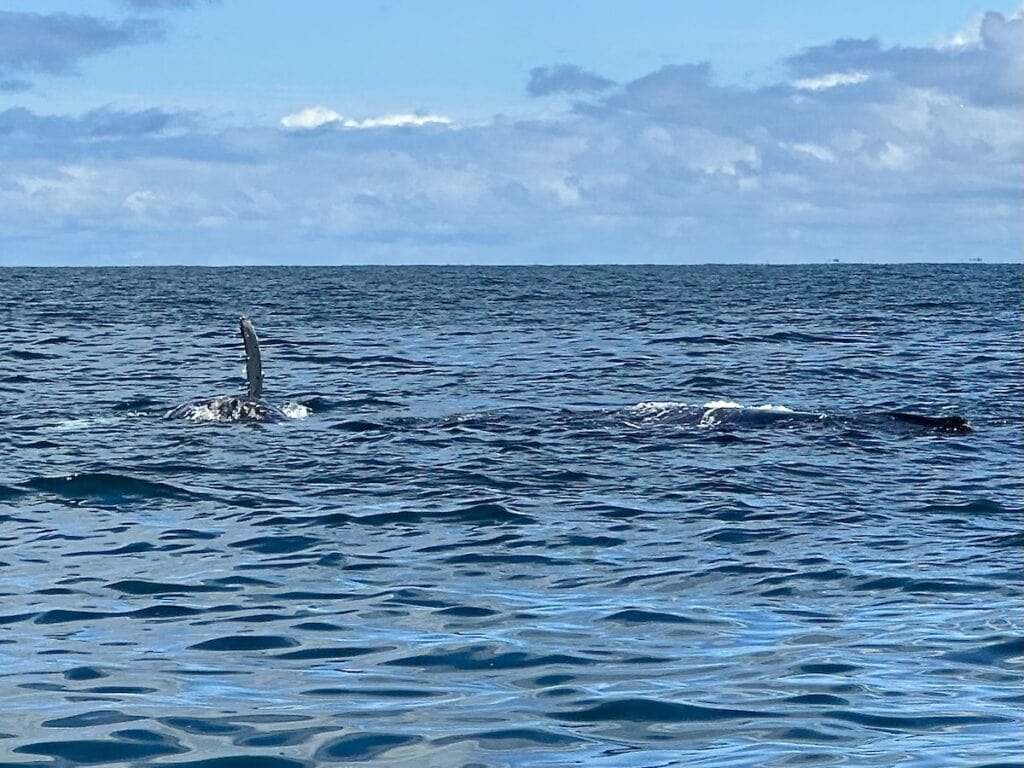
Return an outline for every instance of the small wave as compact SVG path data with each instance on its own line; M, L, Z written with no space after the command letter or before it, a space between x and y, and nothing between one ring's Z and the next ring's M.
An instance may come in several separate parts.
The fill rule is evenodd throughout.
M364 432L376 432L387 431L388 427L383 424L371 421L360 419L351 419L332 424L330 428L334 430L359 433Z
M211 639L191 646L191 649L200 650L230 652L248 652L279 649L296 647L300 644L294 639L278 635L230 635Z
M341 399L335 399L317 395L301 397L295 401L303 405L312 412L323 413L341 410L348 412L370 407L401 407L403 403L381 397L370 395Z
M785 343L826 344L853 344L862 343L863 339L857 337L794 331L779 331L773 333L753 335L718 336L714 335L680 335L653 340L650 344L672 344L718 346L734 346L764 343L771 344Z
M59 359L59 355L35 352L29 350L17 349L12 349L3 353L8 357L19 360L48 360Z
M145 412L148 409L158 405L157 401L150 397L144 396L140 396L124 400L114 405L113 410L117 412L124 412L130 415L134 415Z
M97 427L114 423L118 420L113 417L77 417L63 420L52 426L47 428L50 431L76 431L87 430Z
M895 715L887 712L871 713L849 710L842 710L825 714L828 717L869 727L898 732L922 732L932 730L947 730L975 725L985 725L1013 722L1010 718L997 715L983 715L952 713L948 714L925 714L909 716Z
M375 761L391 750L423 741L423 737L396 733L373 733L355 732L338 738L323 745L317 753L317 757L325 761L350 763L354 761L364 762Z
M415 667L439 671L466 672L488 671L513 669L518 670L532 667L588 665L592 662L585 657L561 653L537 654L520 651L508 651L496 644L475 644L456 648L441 647L429 650L419 654L414 654L384 661L385 665L405 667Z
M636 609L624 609L606 617L604 620L623 623L656 623L679 624L691 624L696 623L694 619L684 616L665 612Z
M35 440L30 442L15 443L16 447L20 449L33 449L37 450L46 449L59 448L61 444L48 440Z
M229 587L205 584L186 584L159 582L140 579L124 579L106 585L106 588L130 595L145 596L172 594L217 592L231 591Z
M446 513L445 518L478 525L498 525L508 523L529 523L534 522L534 518L524 514L515 512L496 502L480 502Z
M939 514L956 516L965 519L979 516L1013 514L1020 515L1022 509L1005 506L992 499L982 497L959 503L940 503L924 505L910 511L916 516L927 514Z
M0 500L9 500L26 493L25 490L1 484L0 485Z
M187 750L179 745L173 745L166 743L145 743L119 737L115 739L77 739L69 741L43 741L26 744L13 749L13 753L36 755L57 758L61 764L91 763L99 760L123 763L129 762L133 763L162 756L181 754Z
M109 502L138 499L166 498L175 499L193 499L201 496L168 483L151 481L140 478L115 473L95 472L83 472L61 476L32 478L23 484L39 491L50 493L69 499L96 499Z
M445 737L436 741L438 745L450 744L462 742L472 742L484 749L505 751L557 746L567 747L583 743L580 738L537 728L509 728L497 730L473 732Z
M946 653L945 658L961 662L983 665L997 665L1024 660L1024 637L1015 636L1011 637L997 637L983 638L986 644L968 650Z
M324 365L333 365L357 368L384 367L431 368L432 364L424 361L391 355L368 355L356 357L346 355L302 353L304 354L291 354L284 356L291 361L314 363Z
M15 374L8 376L0 377L0 382L7 384L32 384L47 385L48 383L46 379L22 374Z
M737 338L707 335L708 336L680 335L656 339L647 342L650 344L689 344L719 346L731 346L739 344L743 341Z
M62 335L54 335L56 336L45 337L34 341L34 345L55 345L72 343L74 341L71 337Z
M357 362L358 358L343 355L300 353L287 352L279 356L283 359L293 362L305 362L326 365L337 365L348 366Z
M622 698L601 703L586 709L554 714L557 719L582 722L619 722L672 723L702 722L767 717L767 713L750 710L727 708L715 708L643 698Z
M774 333L748 337L743 341L786 342L840 344L854 344L863 343L864 339L856 336L844 336L831 334L811 333L795 331L780 331Z

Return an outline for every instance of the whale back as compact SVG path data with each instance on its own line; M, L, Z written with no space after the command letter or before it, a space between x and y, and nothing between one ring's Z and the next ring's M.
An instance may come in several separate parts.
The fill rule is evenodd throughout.
M938 416L933 416L909 412L892 411L888 413L889 417L897 421L923 426L940 432L959 433L968 433L973 432L973 428L966 418L957 414Z
M244 343L246 358L246 372L248 383L248 400L257 400L262 396L263 380L261 357L258 337L251 321L248 317L241 317L240 322L240 328Z

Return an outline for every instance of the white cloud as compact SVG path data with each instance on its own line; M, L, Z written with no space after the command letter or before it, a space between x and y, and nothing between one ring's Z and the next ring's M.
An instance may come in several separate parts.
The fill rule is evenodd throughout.
M982 15L979 22L961 33L952 45L884 47L878 39L840 39L826 45L813 46L785 60L798 85L810 90L827 90L847 81L850 75L869 75L877 91L890 87L905 86L916 89L928 89L960 95L962 101L985 105L1019 106L1024 98L1024 17L1018 13L1008 17L990 10Z
M316 105L285 116L279 121L282 126L289 129L315 129L327 125L332 125L343 128L366 129L384 127L419 127L427 125L450 125L453 121L446 116L434 114L400 113L390 114L359 120L344 117L336 111L321 105Z
M942 39L938 42L937 47L941 49L957 49L979 44L981 41L981 27L984 16L983 12L975 12L966 25L948 38Z
M883 168L891 170L900 170L906 168L910 161L910 156L907 150L900 146L887 141L881 150L878 154L877 161Z
M719 85L708 65L664 67L624 84L574 92L572 103L557 99L542 112L457 124L440 114L399 112L354 119L321 104L286 115L278 126L208 125L198 116L109 110L77 116L39 115L21 107L0 111L3 163L0 173L0 263L43 257L71 262L137 252L155 260L314 261L803 260L841 258L936 259L964 257L1017 259L1024 244L1018 221L1024 176L1024 141L1020 129L1021 97L1013 87L1020 58L1019 21L986 14L976 43L955 54L940 48L886 47L877 41L840 40L788 58L789 77L763 88Z
M452 120L445 116L434 114L428 114L424 115L411 113L398 113L385 115L360 121L350 119L343 121L344 127L353 128L395 127L408 126L418 127L432 124L441 125L452 125Z
M967 23L951 36L939 40L936 46L939 49L961 49L981 45L983 41L982 27L985 22L986 12L976 11L970 18ZM1011 22L1024 19L1024 2L1006 19Z
M13 176L13 181L23 190L34 205L53 214L76 213L83 210L96 211L104 206L112 182L109 176L98 170L98 165L94 163L89 165L79 164L61 166L43 174Z
M327 124L343 122L344 118L337 112L321 105L308 107L283 117L280 122L283 127L291 129L314 129Z
M808 142L804 143L796 142L798 143L783 143L782 146L794 152L805 154L824 162L836 162L835 154L827 147L817 144Z
M858 71L850 72L835 72L816 77L798 79L793 83L794 87L802 90L819 91L834 88L840 86L853 85L866 82L870 78L867 73Z
M126 196L122 204L128 210L137 215L144 215L149 212L152 206L160 201L160 196L155 193L150 189L135 191Z

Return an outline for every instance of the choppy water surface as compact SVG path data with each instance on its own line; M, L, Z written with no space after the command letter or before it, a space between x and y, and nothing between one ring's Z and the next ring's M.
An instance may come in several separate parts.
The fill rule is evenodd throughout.
M372 761L389 765L786 766L795 765L1007 766L1022 762L1022 479L1021 268L1017 266L831 267L178 269L2 270L0 276L0 750L8 763L297 766ZM203 423L162 417L181 402L244 390L236 318L251 314L263 339L267 401L309 416L272 424ZM947 433L889 418L893 409L968 416L974 433Z

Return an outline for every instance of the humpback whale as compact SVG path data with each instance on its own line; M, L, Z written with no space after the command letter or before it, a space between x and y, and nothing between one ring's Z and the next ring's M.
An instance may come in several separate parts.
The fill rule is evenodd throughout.
M727 400L714 400L701 406L672 401L655 401L643 402L625 409L630 421L637 425L663 423L706 428L781 425L789 427L801 423L827 424L844 429L848 427L875 430L943 433L951 435L971 434L975 427L961 414L931 415L909 411L888 410L832 413L795 410L781 405L746 406Z
M226 395L178 406L167 413L168 418L184 418L197 421L262 422L285 420L289 417L281 409L262 400L263 384L262 364L258 337L252 321L247 317L241 317L239 325L245 351L246 361L247 392L245 397Z

